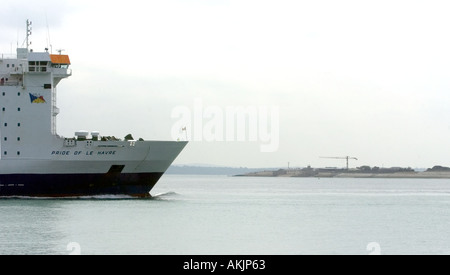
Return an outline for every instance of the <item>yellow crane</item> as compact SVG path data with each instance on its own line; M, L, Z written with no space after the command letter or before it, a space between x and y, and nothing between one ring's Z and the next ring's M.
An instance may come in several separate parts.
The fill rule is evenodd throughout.
M349 159L359 160L355 157L345 156L347 157L319 157L322 158L339 159L346 159L346 170L350 169L349 168Z

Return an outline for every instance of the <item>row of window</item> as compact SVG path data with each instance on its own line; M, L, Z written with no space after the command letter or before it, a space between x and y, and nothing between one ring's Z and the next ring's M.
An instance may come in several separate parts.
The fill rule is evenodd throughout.
M4 141L8 141L8 138L6 137L4 137ZM19 137L17 137L17 141L20 141L22 139Z
M4 106L2 109L3 112L7 110L6 109ZM21 109L20 106L19 108L18 106L17 111L19 111L20 113Z
M47 66L48 62L46 61L29 61L29 65L34 66Z
M30 72L47 72L47 67L36 67L30 66L29 69Z
M29 65L34 66L47 66L48 64L48 62L46 61L29 61ZM6 64L7 69L8 68L12 67L13 69L16 65L14 64Z
M17 123L17 126L20 127L21 127L21 123ZM6 127L9 125L6 123L4 123L4 126Z
M7 94L4 92L2 92L2 96L5 96ZM17 95L20 96L21 94L19 91Z
M4 153L5 157L7 155L7 151L4 151L3 155ZM20 151L17 151L17 155L20 155Z

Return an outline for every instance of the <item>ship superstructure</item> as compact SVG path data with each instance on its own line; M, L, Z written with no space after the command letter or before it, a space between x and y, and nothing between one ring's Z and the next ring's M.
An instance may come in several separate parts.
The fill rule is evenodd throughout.
M73 137L67 138L58 135L56 129L56 117L60 111L56 104L57 88L60 81L72 75L70 59L68 55L52 54L47 51L35 52L26 48L18 48L16 57L0 58L0 196L39 196L50 197L100 195L108 194L117 195L127 195L143 197L150 196L149 192L188 142L162 141L118 140L101 136L98 131L76 131Z

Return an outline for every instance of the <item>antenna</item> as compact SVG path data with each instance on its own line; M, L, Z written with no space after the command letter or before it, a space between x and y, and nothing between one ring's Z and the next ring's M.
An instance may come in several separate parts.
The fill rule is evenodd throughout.
M27 33L26 34L26 46L27 50L29 49L29 45L31 45L31 41L29 41L29 36L31 36L32 32L32 26L31 28L32 22L27 19L26 24Z
M45 15L46 17L47 33L47 48L50 48L50 53L52 53L52 48L50 36L50 31L49 27L47 14Z

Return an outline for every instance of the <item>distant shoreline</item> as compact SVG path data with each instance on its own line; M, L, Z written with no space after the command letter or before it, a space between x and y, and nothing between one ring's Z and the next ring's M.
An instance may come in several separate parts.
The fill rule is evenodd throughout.
M306 176L290 174L280 175L274 175L270 172L257 172L253 173L238 175L234 175L241 177L286 177L323 178L411 178L434 179L450 179L450 173L419 172L407 173L390 173L382 174L350 173L320 173L316 175L310 176Z
M171 165L166 172L166 174L185 175L225 175L230 176L246 174L254 172L267 171L274 171L280 168L258 168L236 167L223 167L207 166L185 165Z
M436 166L425 171L419 172L409 168L387 168L383 169L366 167L346 170L346 169L313 168L309 167L301 169L280 169L276 171L263 171L253 172L237 175L235 176L250 177L282 177L327 178L407 178L430 179L450 179L450 168L440 166Z
M441 166L434 166L433 168L423 169L419 171L409 168L394 167L392 168L381 168L364 166L347 170L343 168L313 168L309 167L303 168L286 169L274 168L257 168L235 167L217 167L181 165L173 165L165 172L168 174L191 175L222 175L238 177L288 177L333 178L405 178L434 179L450 179L450 168Z

